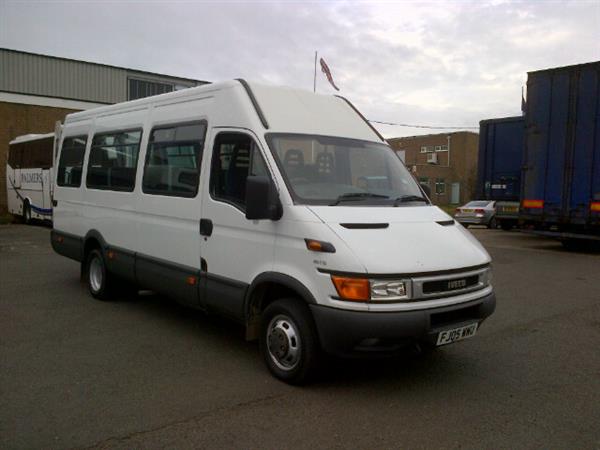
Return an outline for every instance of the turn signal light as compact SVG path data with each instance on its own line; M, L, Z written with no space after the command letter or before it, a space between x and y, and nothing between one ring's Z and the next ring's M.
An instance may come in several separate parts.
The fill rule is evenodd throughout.
M344 277L333 275L331 277L338 294L342 299L351 301L362 302L368 302L370 299L370 284L368 279Z
M335 253L335 248L331 243L327 242L310 239L305 239L305 242L308 249L312 251L318 252Z

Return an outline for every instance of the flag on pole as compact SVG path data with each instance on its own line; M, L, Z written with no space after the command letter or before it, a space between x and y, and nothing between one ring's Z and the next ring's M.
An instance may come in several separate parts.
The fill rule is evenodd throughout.
M323 58L320 58L320 63L322 72L325 74L328 80L333 87L338 91L339 91L339 89L335 84L332 77L331 72L328 66L325 62Z

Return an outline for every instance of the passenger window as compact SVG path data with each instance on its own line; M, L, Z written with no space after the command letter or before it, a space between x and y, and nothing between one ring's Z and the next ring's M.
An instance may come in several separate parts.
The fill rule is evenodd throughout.
M62 146L57 174L57 182L58 186L71 187L77 187L81 186L82 169L87 139L87 136L74 137L64 138Z
M123 191L133 191L135 183L135 177L142 130L131 131L115 132L95 135L93 139L89 158L86 184L88 188Z
M268 170L258 147L250 136L239 133L221 133L216 139L213 153L210 184L211 194L215 199L223 200L245 209L246 178L250 175L268 176Z
M195 197L198 191L202 152L206 131L206 123L185 124L154 129L151 134L148 146L142 186L144 193L159 195L186 197Z
M9 147L8 161L7 162L10 167L14 169L21 168L22 156L22 148L17 145L13 145Z

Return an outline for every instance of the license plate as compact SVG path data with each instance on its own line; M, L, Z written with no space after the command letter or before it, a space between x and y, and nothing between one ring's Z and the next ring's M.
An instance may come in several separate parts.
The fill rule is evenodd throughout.
M440 332L438 336L436 345L439 346L451 343L465 339L474 336L478 327L478 323L474 323L472 324Z
M462 212L465 213L472 213L473 211L473 209L462 209Z
M517 206L511 206L507 207L504 207L501 209L505 212L517 212L519 211L519 207Z

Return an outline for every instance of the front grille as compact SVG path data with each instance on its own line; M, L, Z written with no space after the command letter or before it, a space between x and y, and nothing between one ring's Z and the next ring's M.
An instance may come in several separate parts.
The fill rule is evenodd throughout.
M479 275L474 275L462 278L456 278L439 280L424 282L422 289L423 294L441 293L467 289L468 288L477 285L479 281Z

